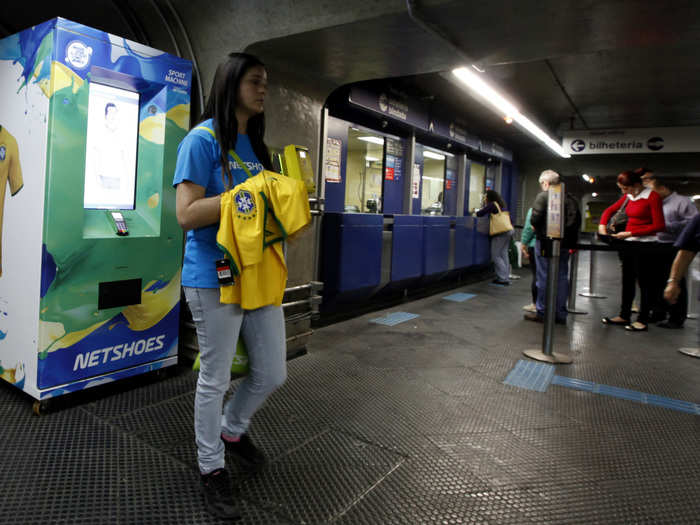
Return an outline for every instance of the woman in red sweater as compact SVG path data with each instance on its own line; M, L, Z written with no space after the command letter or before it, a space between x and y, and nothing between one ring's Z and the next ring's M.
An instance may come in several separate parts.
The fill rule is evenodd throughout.
M626 171L617 176L617 185L624 194L619 200L603 212L599 227L599 234L607 236L606 226L610 218L626 203L625 209L628 219L625 230L611 234L613 238L624 242L617 243L622 263L622 293L620 314L615 317L604 317L601 321L605 324L624 325L627 331L646 331L648 327L650 311L652 305L653 279L652 275L654 266L651 259L655 256L653 248L656 237L656 233L665 229L662 200L656 192L643 186L640 174ZM639 314L636 322L631 322L631 309L637 281L640 288L641 296Z

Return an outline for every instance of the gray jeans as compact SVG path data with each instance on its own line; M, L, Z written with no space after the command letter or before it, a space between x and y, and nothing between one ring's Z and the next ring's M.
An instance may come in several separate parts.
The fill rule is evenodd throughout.
M272 392L284 383L286 376L286 344L284 315L281 307L271 305L254 310L242 310L239 305L221 304L219 298L219 289L196 288L184 287L185 295L195 323L200 353L200 370L195 394L194 421L199 467L202 474L224 467L224 448L221 438L222 431L229 435L237 436L247 431L251 418ZM240 331L247 346L249 361L249 374L241 383L235 393L222 409L224 395L230 384L230 371Z
M491 257L494 264L496 276L499 280L508 281L510 274L510 266L508 250L510 245L510 241L513 234L512 229L510 231L495 235L490 238Z

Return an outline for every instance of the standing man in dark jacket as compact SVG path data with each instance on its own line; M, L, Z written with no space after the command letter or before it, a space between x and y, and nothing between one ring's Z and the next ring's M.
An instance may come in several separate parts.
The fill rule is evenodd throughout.
M532 209L531 222L537 238L535 251L537 271L537 290L536 313L528 312L524 315L524 319L532 321L543 322L546 303L547 274L549 269L550 257L544 257L545 247L551 251L551 246L546 234L547 223L548 191L549 187L561 183L559 174L552 170L545 170L540 174L539 181L542 192L537 195ZM577 241L581 223L581 215L575 200L567 194L564 199L564 229L562 241L560 245L559 264L555 320L556 324L566 324L567 314L566 305L569 291L568 270L569 248L575 246Z

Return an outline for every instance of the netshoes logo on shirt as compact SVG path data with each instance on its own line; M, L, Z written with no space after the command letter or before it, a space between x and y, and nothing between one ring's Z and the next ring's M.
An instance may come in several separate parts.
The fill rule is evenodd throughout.
M244 162L248 170L253 174L264 170L264 166L259 162ZM236 160L229 160L229 168L231 171L236 170L243 170L243 169Z

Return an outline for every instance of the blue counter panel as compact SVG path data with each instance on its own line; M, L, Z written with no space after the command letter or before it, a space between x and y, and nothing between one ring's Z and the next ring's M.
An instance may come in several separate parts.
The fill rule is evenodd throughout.
M381 265L383 216L375 214L341 214L340 228L338 232L340 244L338 282L338 289L339 293L379 285L381 276Z
M449 237L451 217L435 216L423 216L424 223L423 262L423 274L427 276L434 274L448 271L449 259Z
M474 221L472 217L457 217L455 225L455 268L459 269L468 267L474 265Z
M480 218L475 218L476 225L475 228L475 239L474 243L475 247L474 254L474 264L480 265L489 263L491 259L489 238L488 234L489 230L489 217L482 217Z
M395 215L394 220L392 240L391 271L391 281L395 282L422 276L423 266L422 256L424 231L423 228L423 217L408 215Z

